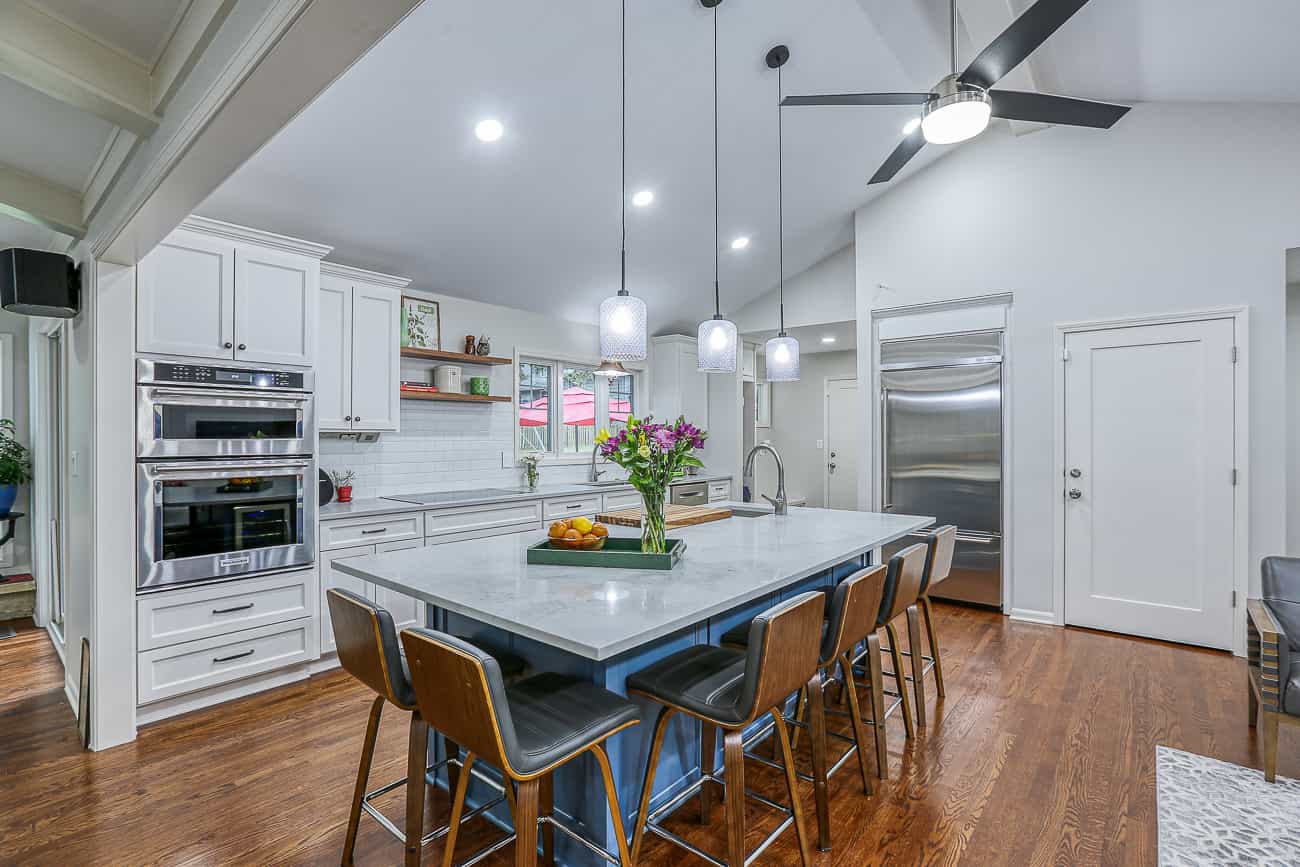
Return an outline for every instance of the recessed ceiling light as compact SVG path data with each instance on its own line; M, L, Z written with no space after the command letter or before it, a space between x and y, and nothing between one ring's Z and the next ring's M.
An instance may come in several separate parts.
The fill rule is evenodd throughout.
M828 335L821 338L821 342L824 344L831 344L835 343L837 338L832 335Z
M747 236L740 236L732 240L731 245L731 249L739 251L747 248L750 243L750 238Z
M485 142L494 142L500 139L504 132L504 126L500 121L492 118L488 118L480 121L475 127L475 134L478 139Z
M921 120L918 116L908 121L903 128L902 132L904 136L909 136L915 132L921 125Z
M649 190L640 190L634 194L631 201L634 206L640 207L644 207L653 203L655 197L653 192Z

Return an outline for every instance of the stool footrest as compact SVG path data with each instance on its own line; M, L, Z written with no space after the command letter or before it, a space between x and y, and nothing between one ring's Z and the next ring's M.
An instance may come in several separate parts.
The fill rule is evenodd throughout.
M725 862L700 849L658 823L661 817L673 811L688 799L699 793L705 783L713 783L726 786L725 776L718 774L702 774L700 779L693 783L665 804L650 813L645 820L646 829L707 861L717 867L730 867ZM753 852L746 856L744 863L746 867L759 857L783 832L794 824L793 810L747 787L743 790L745 795L785 816L784 820L762 840ZM773 724L753 737L751 743L760 739Z

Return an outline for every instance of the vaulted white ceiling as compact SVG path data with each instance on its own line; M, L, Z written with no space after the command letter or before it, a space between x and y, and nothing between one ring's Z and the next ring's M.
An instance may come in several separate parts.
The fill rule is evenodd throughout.
M423 288L590 321L600 299L617 286L619 230L618 2L598 0L538 4L527 0L478 0L463 4L425 3L231 178L201 207L202 214L331 243L338 261L409 275ZM945 0L730 0L719 7L721 91L721 257L723 310L738 308L777 282L775 77L762 58L777 41L789 44L793 55L784 75L786 93L926 89L948 70ZM648 301L654 332L689 329L711 311L713 268L711 15L694 0L628 0L628 190L654 189L654 206L628 210L629 286ZM1300 100L1300 77L1285 75L1294 54L1286 38L1300 27L1300 2L1260 0L1248 4L1188 3L1175 0L1093 0L1006 84L1112 100ZM868 188L865 181L896 144L911 109L817 108L786 110L786 272L793 275L850 242L852 211L942 155L944 149L928 147L893 184ZM1022 0L960 0L962 58L967 60L1028 4ZM488 115L503 120L507 134L489 146L474 139L473 124ZM740 233L753 238L748 251L732 253L727 242Z

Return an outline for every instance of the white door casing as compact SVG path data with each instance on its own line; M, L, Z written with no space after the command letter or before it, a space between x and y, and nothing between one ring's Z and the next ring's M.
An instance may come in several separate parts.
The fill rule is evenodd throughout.
M316 352L317 303L320 284L319 261L308 257L240 245L235 252L235 358L244 361L273 364L311 366Z
M864 443L855 421L857 406L857 379L826 379L824 422L825 427L824 474L824 500L826 508L853 510L858 509L858 465L859 455Z
M352 429L370 431L398 431L400 415L400 397L399 318L400 294L396 289L358 284L352 291L352 349L350 353L351 413L353 417Z
M140 352L227 359L234 358L234 291L235 251L234 244L178 229L142 259L137 270L137 348Z
M1226 649L1234 647L1233 593L1236 554L1234 318L1214 318L1068 332L1064 335L1063 500L1064 623Z
M319 300L318 347L315 366L315 408L320 431L350 431L352 383L352 286L344 280L328 275L322 275Z

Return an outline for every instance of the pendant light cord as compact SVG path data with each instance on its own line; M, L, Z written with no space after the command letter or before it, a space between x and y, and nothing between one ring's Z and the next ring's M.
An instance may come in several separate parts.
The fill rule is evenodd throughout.
M714 218L715 240L714 248L715 284L715 319L721 319L720 304L720 285L719 250L720 240L719 217L719 154L718 67L718 6L713 7L713 88L714 202Z
M779 311L780 325L779 336L786 336L784 325L784 242L783 219L783 113L781 102L783 97L782 76L782 67L777 67L778 77L778 179L779 269Z
M626 287L626 248L627 226L626 218L627 210L626 181L626 54L627 49L626 26L626 14L627 2L623 0L621 8L621 67L620 78L621 100L621 180L620 184L621 198L620 282L619 295L624 296L629 294Z

